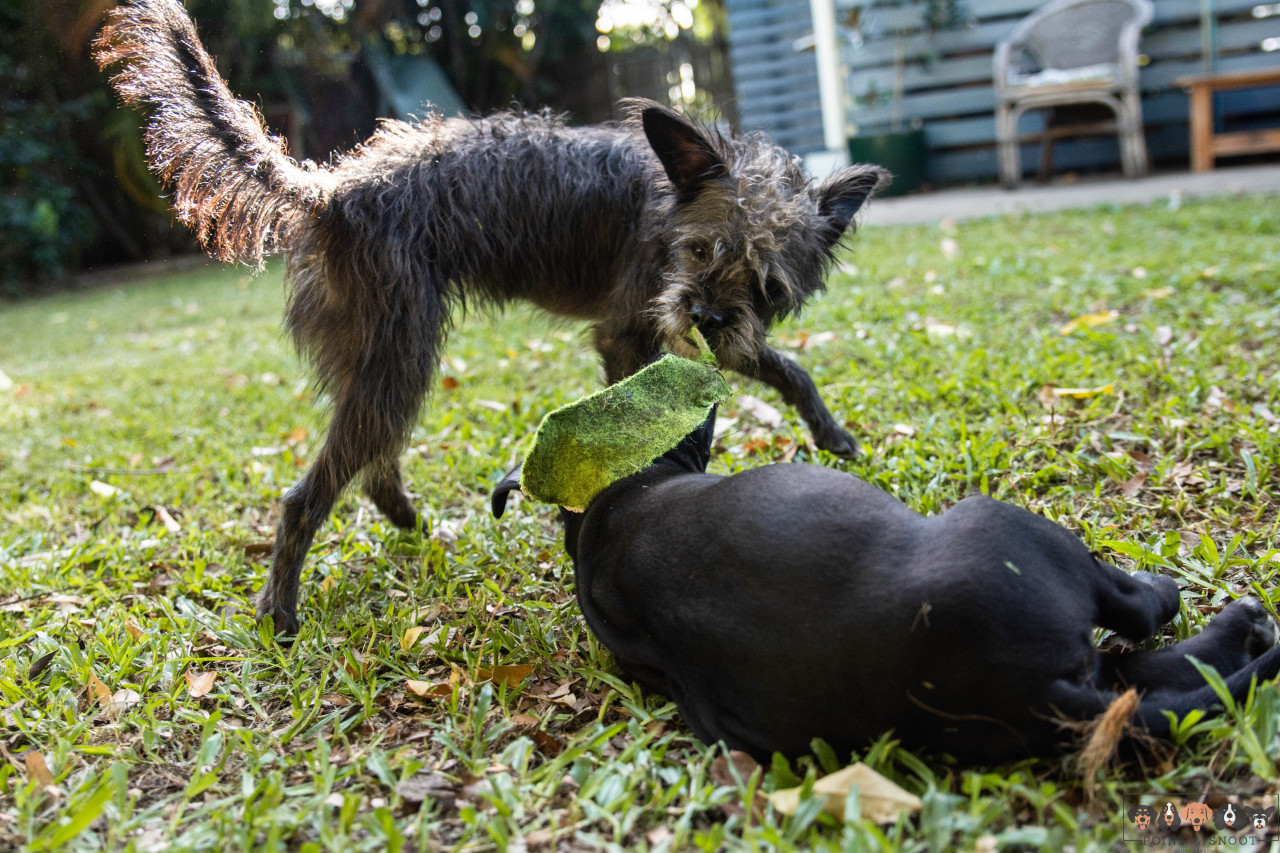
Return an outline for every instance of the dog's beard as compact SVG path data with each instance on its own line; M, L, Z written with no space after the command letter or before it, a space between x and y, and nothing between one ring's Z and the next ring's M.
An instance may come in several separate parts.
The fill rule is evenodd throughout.
M712 327L706 324L698 325L691 312L692 301L687 287L679 282L670 282L653 301L650 310L656 326L666 345L673 353L689 358L698 358L698 350L690 335L695 324L715 354L720 367L748 374L756 364L765 345L768 329L751 304L712 305L725 319L722 325Z

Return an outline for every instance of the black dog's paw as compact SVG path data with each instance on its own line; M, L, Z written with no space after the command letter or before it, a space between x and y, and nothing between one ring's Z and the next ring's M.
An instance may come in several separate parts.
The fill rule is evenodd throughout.
M1276 626L1263 604L1255 598L1247 597L1234 601L1227 605L1215 621L1227 619L1232 629L1239 632L1244 650L1250 660L1255 659L1276 645L1277 635Z
M843 459L854 459L861 453L858 441L847 431L833 424L829 427L820 431L814 430L814 440L817 447Z

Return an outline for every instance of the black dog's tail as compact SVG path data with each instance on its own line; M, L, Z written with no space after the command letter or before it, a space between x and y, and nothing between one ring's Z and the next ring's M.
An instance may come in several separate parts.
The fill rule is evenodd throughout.
M149 107L152 113L146 133L148 155L152 170L175 185L174 205L180 219L196 230L204 247L220 259L260 265L263 257L288 240L289 231L301 220L326 207L333 181L331 172L299 164L287 156L281 140L268 134L255 107L234 97L217 72L180 0L132 0L115 11L96 42L94 54L100 67L124 63L111 82L127 103Z

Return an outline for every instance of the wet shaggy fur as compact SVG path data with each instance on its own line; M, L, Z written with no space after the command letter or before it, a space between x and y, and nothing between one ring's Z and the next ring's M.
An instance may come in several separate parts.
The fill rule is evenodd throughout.
M276 629L295 632L299 573L307 550L344 486L359 475L375 504L398 526L414 527L418 514L402 488L398 459L428 389L454 314L469 299L497 304L524 299L552 313L590 321L608 380L624 379L667 347L688 350L683 337L696 323L723 365L776 387L808 422L818 446L844 456L857 453L856 441L833 419L805 370L765 345L772 322L797 310L822 286L835 249L857 210L887 175L875 166L850 167L815 187L792 157L760 136L726 137L653 103L637 102L623 125L573 128L548 115L505 113L474 120L432 118L416 123L388 121L361 147L326 167L295 163L265 130L255 108L229 93L179 0L133 0L114 12L96 47L99 65L119 67L113 81L124 100L151 108L147 139L152 167L175 186L174 208L219 259L259 265L270 252L284 252L290 285L285 324L335 406L329 432L310 470L284 497L270 576L259 598L259 615L274 617Z

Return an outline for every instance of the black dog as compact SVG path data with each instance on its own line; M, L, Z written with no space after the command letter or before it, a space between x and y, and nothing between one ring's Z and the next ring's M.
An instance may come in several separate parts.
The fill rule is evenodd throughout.
M1060 721L1095 719L1126 685L1145 691L1134 721L1154 733L1168 735L1167 709L1181 716L1219 701L1185 656L1216 666L1234 695L1244 696L1252 679L1272 679L1280 669L1272 622L1259 601L1235 600L1197 637L1158 651L1100 654L1091 641L1098 624L1133 639L1146 638L1179 611L1179 590L1170 578L1140 572L1132 576L1094 557L1073 533L1037 515L983 496L969 497L938 517L922 517L887 494L843 472L807 464L773 464L728 477L708 475L714 413L701 427L644 471L606 487L581 514L563 510L567 550L574 562L579 603L591 629L627 672L645 688L673 698L695 734L765 759L775 751L791 756L807 752L818 736L846 754L890 730L910 747L949 753L963 760L987 762L1068 748ZM499 484L491 498L497 516L520 481L514 471Z
M505 113L474 121L434 117L419 123L387 122L367 144L328 167L296 163L264 129L253 107L230 94L178 0L133 0L114 14L96 49L100 65L125 64L113 81L125 99L154 109L146 140L153 169L176 183L175 208L219 258L257 264L270 251L285 251L291 283L285 324L335 406L328 436L306 476L284 497L269 580L258 601L259 616L272 615L276 629L295 633L299 573L308 548L345 485L363 474L365 491L394 524L412 529L417 511L404 491L398 460L428 389L453 315L467 301L528 301L554 314L590 321L609 382L627 377L698 325L724 366L774 386L808 423L818 447L851 457L857 441L832 418L806 371L765 344L768 327L817 293L853 215L888 174L875 166L851 167L815 187L792 156L760 136L725 137L652 102L634 104L632 118L620 127L571 128L553 117Z

